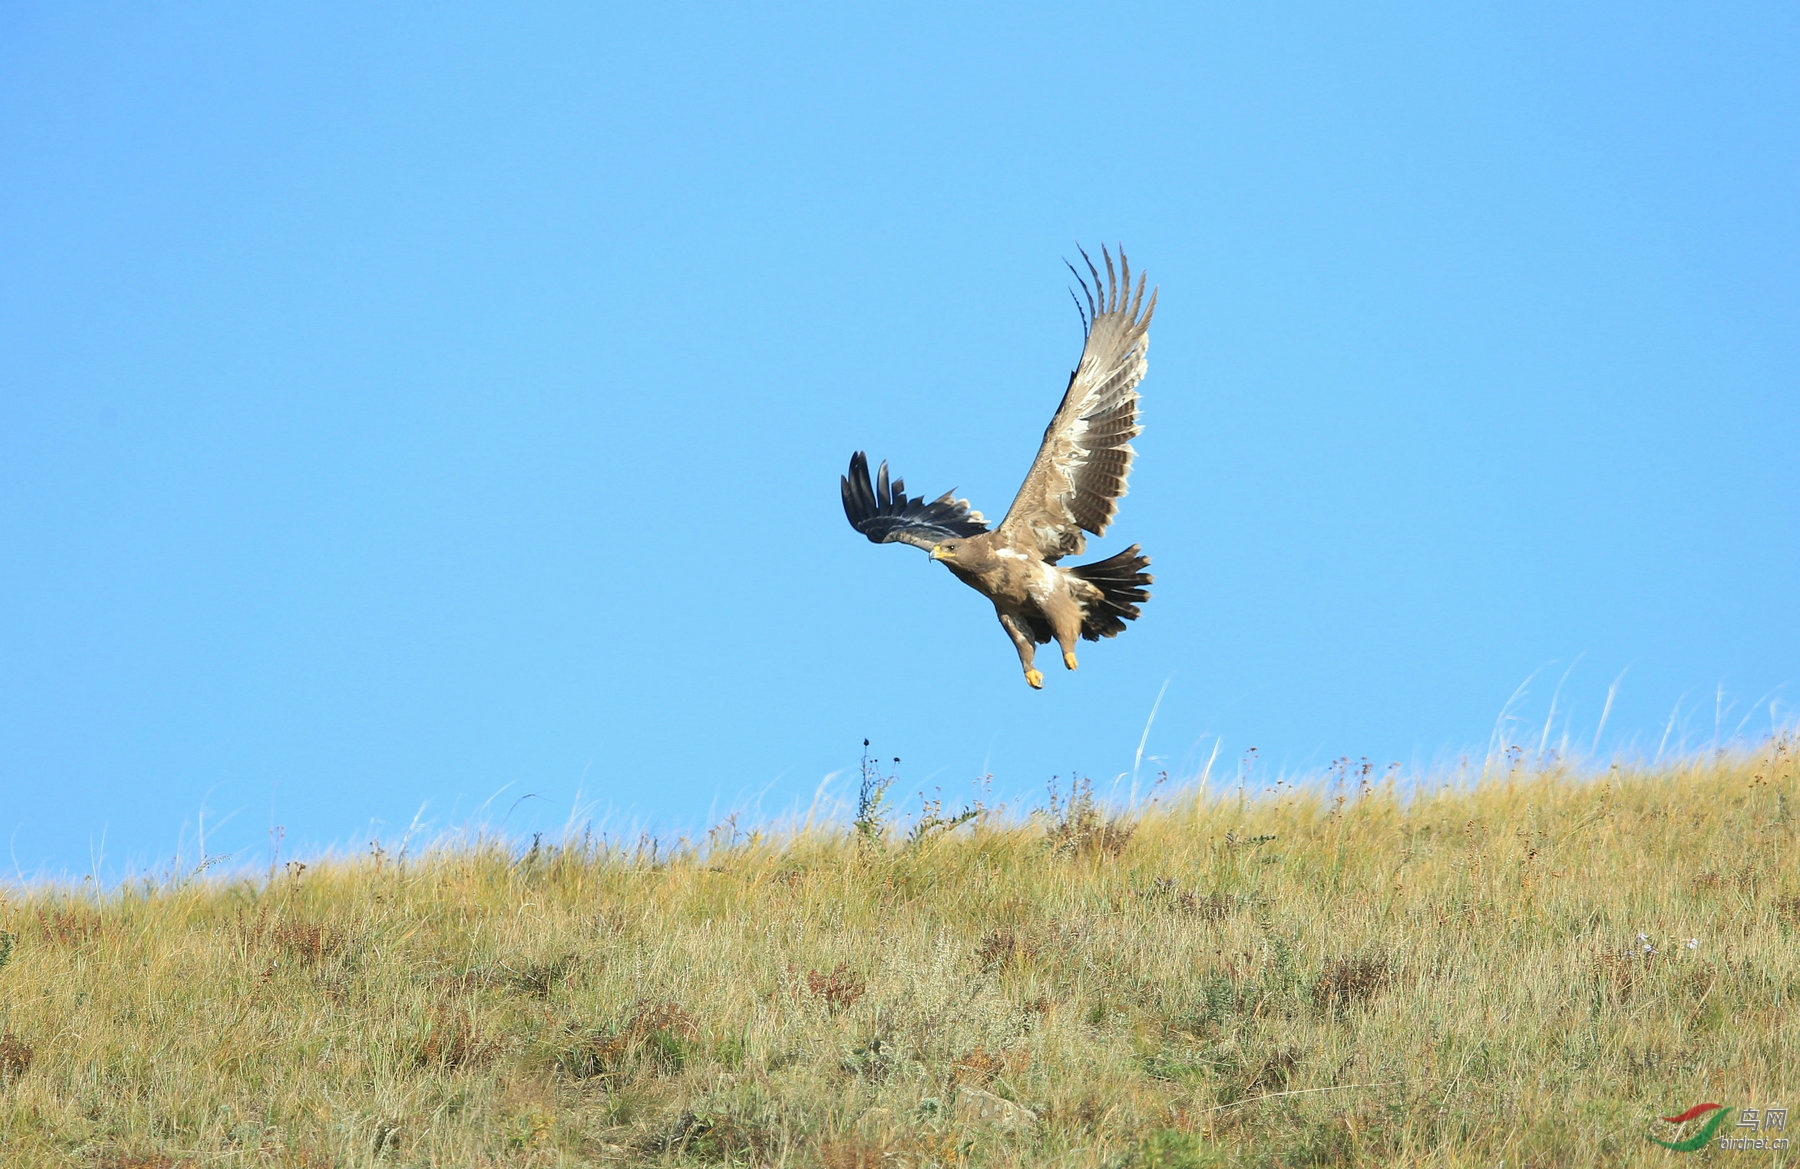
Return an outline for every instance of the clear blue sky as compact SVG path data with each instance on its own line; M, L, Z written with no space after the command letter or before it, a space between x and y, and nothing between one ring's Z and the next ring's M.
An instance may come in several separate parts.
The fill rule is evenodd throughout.
M519 833L564 823L578 787L609 824L691 829L734 806L777 815L874 747L903 759L903 785L960 793L987 771L998 795L1037 792L1052 775L1129 773L1153 702L1167 684L1140 770L1190 774L1218 744L1225 773L1254 745L1264 773L1317 771L1339 754L1424 767L1485 750L1503 712L1519 734L1591 746L1608 689L1623 672L1600 751L1687 747L1767 732L1800 687L1800 27L1792 5L1020 6L777 6L103 6L10 4L0 11L0 808L8 874L122 871L164 863L207 812L209 851L253 863L277 822L300 852L401 834L423 804L428 831L485 814ZM988 605L913 548L871 546L844 524L836 484L852 449L890 460L916 492L958 488L992 516L1006 510L1081 344L1063 257L1118 240L1161 287L1132 491L1096 556L1141 542L1159 579L1143 620L1031 693Z

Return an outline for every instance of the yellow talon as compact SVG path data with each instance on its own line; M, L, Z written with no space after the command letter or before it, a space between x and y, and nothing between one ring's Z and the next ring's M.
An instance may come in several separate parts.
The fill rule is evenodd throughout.
M1042 673L1034 668L1025 670L1025 678L1029 685L1035 689L1041 689L1043 685L1043 677Z
M1072 671L1078 668L1075 655L1071 652L1065 652L1063 658L1066 668Z

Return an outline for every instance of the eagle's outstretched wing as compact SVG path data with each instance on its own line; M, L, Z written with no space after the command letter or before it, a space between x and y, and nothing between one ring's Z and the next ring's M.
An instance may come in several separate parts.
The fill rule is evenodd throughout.
M949 492L928 503L923 497L907 498L903 480L896 477L890 486L887 463L882 461L872 486L866 454L857 451L851 458L848 475L840 478L844 509L850 525L876 543L902 541L928 550L938 543L948 539L978 535L988 530L985 518L964 499L954 499Z
M1095 280L1092 290L1077 271L1088 301L1085 347L1058 410L1047 428L1036 459L999 530L1010 543L1036 547L1047 562L1081 552L1085 545L1084 530L1100 536L1114 518L1135 453L1128 442L1139 433L1136 388L1147 370L1148 329L1157 297L1154 289L1144 305L1145 280L1141 273L1134 295L1123 249L1117 276L1109 253L1102 249L1107 271L1105 283L1084 251L1083 257Z

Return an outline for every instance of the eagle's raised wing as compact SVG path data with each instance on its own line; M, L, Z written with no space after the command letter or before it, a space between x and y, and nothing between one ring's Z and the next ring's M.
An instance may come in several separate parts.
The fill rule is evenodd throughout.
M876 543L902 541L928 550L944 540L977 535L989 531L984 517L964 499L954 499L949 492L928 503L923 497L907 498L902 479L895 478L890 485L887 463L882 461L872 486L866 454L857 451L851 458L848 476L841 477L841 491L845 512L851 526Z
M1062 401L1046 432L1034 463L999 530L1010 542L1036 547L1047 562L1084 550L1084 530L1100 536L1115 516L1135 452L1128 442L1140 432L1136 417L1137 387L1147 369L1148 330L1157 297L1154 289L1144 305L1144 278L1141 274L1134 295L1123 249L1119 258L1121 273L1115 274L1112 257L1102 249L1107 271L1104 287L1098 270L1082 252L1095 281L1092 290L1077 272L1088 301L1085 346Z

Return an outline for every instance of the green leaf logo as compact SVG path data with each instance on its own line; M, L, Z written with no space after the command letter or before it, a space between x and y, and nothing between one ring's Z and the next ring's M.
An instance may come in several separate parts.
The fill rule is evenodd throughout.
M1712 1139L1717 1130L1735 1111L1735 1107L1725 1107L1713 1102L1697 1105L1678 1115L1661 1118L1670 1123L1680 1124L1711 1111L1711 1116L1694 1136L1675 1142L1662 1141L1654 1137L1647 1138L1655 1144L1674 1151L1693 1152L1705 1147Z

